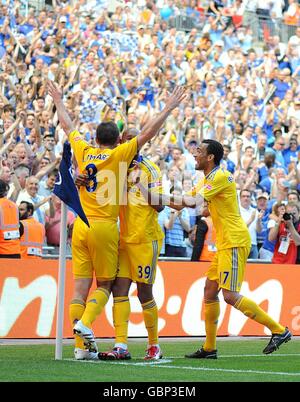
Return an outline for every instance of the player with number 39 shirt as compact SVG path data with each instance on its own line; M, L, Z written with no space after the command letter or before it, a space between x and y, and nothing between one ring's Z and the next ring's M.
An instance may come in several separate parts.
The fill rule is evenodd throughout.
M148 335L148 345L145 360L158 360L163 356L158 341L158 309L153 294L153 285L155 281L157 260L159 255L164 235L158 222L158 214L164 207L147 204L139 190L131 180L131 174L134 170L135 162L133 161L128 170L127 195L127 204L120 207L120 232L119 265L117 276L112 289L114 299L113 310L113 317L116 338L114 347L110 352L99 353L99 359L104 360L127 360L131 358L127 345L128 325L130 310L130 305L128 295L131 282L135 282L137 286L137 295L142 307L144 320ZM137 154L134 161L139 161L142 179L145 185L153 193L162 194L162 179L160 170L153 162ZM131 141L132 136L138 135L138 130L130 129L123 134L122 141Z

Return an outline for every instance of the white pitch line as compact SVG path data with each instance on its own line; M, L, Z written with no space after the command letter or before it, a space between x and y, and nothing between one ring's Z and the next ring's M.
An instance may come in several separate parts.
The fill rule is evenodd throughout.
M163 365L165 366L160 366L160 368L181 369L189 370L206 371L216 371L223 372L244 373L261 374L278 375L295 376L299 376L300 378L300 373L296 373L278 372L267 371L249 370L241 370L231 369L211 368L198 367L182 366L169 366Z
M176 369L179 370L204 371L226 372L231 373L244 373L257 374L272 375L295 376L300 378L300 373L276 372L271 371L255 370L239 370L235 369L215 368L202 367L182 366L174 366L166 365L164 364L172 361L167 359L162 359L158 361L145 363L142 362L140 363L113 361L100 361L102 360L96 361L83 360L67 359L63 359L69 361L74 361L83 363L104 364L111 364L131 366L149 366L153 367L157 366L160 368ZM252 354L248 356L253 356Z
M159 364L172 363L172 360L170 359L162 359L155 361L143 362L137 363L133 363L133 365L138 366L142 366L155 365ZM122 361L121 364L123 363Z
M268 355L262 354L252 354L234 355L223 355L219 356L218 354L218 359L229 358L234 358L253 357L262 357L266 358L283 357L299 357L300 355L300 354L280 354L276 353L278 354L272 354ZM171 359L187 359L183 356L167 356Z
M113 364L122 365L141 366L157 365L159 364L172 363L172 359L161 359L156 361L142 362L135 362L127 363L123 361L115 360L78 360L70 358L65 358L67 359L63 359L63 361L67 361L84 363L101 364Z
M197 367L185 366L178 366L160 365L159 368L164 368L182 370L207 371L227 372L236 373L241 373L262 374L276 375L295 376L299 376L300 378L300 373L275 372L269 371L247 370L228 369L216 368ZM119 364L126 365L131 365L133 364L123 362ZM156 365L152 365L153 368Z

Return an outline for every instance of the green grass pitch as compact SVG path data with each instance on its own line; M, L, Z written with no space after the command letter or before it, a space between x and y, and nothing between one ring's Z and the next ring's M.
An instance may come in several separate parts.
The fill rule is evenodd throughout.
M130 340L130 351L132 355L132 360L115 362L81 362L73 360L73 347L69 345L63 347L63 361L55 361L54 357L55 351L55 345L27 345L23 346L9 345L0 345L0 382L84 382L88 381L97 382L215 382L223 381L228 382L300 382L300 340L295 339L288 343L281 346L279 350L268 356L262 355L262 350L268 341L267 339L241 340L218 340L218 360L185 359L183 354L195 351L201 344L195 340L166 340L162 339L160 343L164 354L163 359L157 362L144 362L145 343ZM102 350L108 350L113 343L98 343Z

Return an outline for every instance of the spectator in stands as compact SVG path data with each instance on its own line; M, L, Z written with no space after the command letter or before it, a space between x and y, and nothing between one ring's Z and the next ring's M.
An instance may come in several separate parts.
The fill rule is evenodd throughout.
M23 190L23 192L25 191L26 181L29 177L30 173L30 170L28 166L23 164L19 164L15 169L15 174L18 180L21 193Z
M163 188L165 193L170 194L171 190L174 190L174 188L176 184L177 181L181 180L181 176L182 177L180 169L175 165L168 170L167 171L167 178L165 174L163 176Z
M257 233L260 233L262 230L261 220L264 214L264 211L259 211L251 206L251 192L246 189L240 191L240 209L241 215L243 219L246 223L248 227L250 233L251 239L251 248L249 256L250 259L257 259L258 257L257 237Z
M275 153L272 149L272 151L268 152L265 153L264 160L261 164L259 164L258 172L259 176L259 182L263 181L264 179L268 178L270 170L270 169L278 167L278 165L275 161Z
M258 192L256 199L257 203L256 203L258 213L263 212L263 214L261 220L261 224L262 228L261 232L257 232L257 243L258 253L268 235L268 230L267 226L269 219L270 212L269 212L268 208L268 204L269 196L267 192L260 192L259 194Z
M275 152L275 162L278 166L283 167L285 167L285 160L283 154L284 149L285 145L285 141L283 137L281 136L280 136L276 138L273 148Z
M167 207L165 209L166 218L164 223L165 229L165 256L172 257L187 257L187 253L186 246L184 239L184 232L190 233L189 215L186 209L182 209L181 211L177 211ZM181 189L174 189L172 193L175 195L181 194Z
M283 156L286 169L292 162L297 163L298 161L298 143L297 138L292 137L289 141L289 147L284 149L283 152Z
M26 201L20 202L19 209L20 224L23 233L20 239L21 249L21 258L28 259L38 259L42 257L42 248L44 243L45 235L45 229L43 225L33 218L34 208L33 204Z
M52 194L53 205L55 213L52 217L50 216L46 216L46 225L45 223L47 241L47 245L55 248L51 250L51 254L59 254L60 234L61 208L61 200L56 196ZM68 210L67 215L67 228L68 232L67 239L67 252L70 253L70 247L72 235L73 225L75 220L75 216L72 211Z
M277 79L275 81L274 79L273 85L274 85L276 89L274 95L275 97L279 97L281 100L284 99L286 93L291 87L290 83L288 83L288 81L287 77L291 76L290 75L290 73L289 69L283 69L285 70L280 70L278 73Z
M5 183L9 185L11 181L11 169L7 166L2 166L2 168L0 170L0 179L4 181Z
M263 133L259 135L258 136L257 140L256 155L256 160L259 161L264 161L265 155L267 153L273 152L272 148L268 147L267 144L267 135Z
M224 153L223 158L221 162L221 164L225 169L229 171L233 174L235 170L235 165L233 161L231 159L230 161L229 155L231 151L231 147L229 144L225 144L223 145Z
M288 192L287 199L288 204L299 204L300 202L300 196L298 192L299 191L294 190L292 190Z
M40 187L38 192L38 196L39 195L46 198L52 194L54 189L55 183L57 179L58 174L58 170L56 169L55 169L49 173L46 181L41 181L40 183Z
M34 212L33 217L39 222L44 225L45 223L45 219L46 215L49 216L54 216L54 211L51 196L47 197L42 197L38 195L39 184L39 180L34 176L30 176L26 181L25 192L21 193L17 200L17 206L23 201L31 202L34 206Z
M264 240L263 244L260 250L259 251L259 258L266 261L271 262L273 257L276 242L275 240L273 241L269 240L269 235L271 227L272 228L281 222L283 214L285 213L285 207L286 207L284 203L278 202L280 203L274 203L272 207L272 211L270 215L269 214L269 219L267 223L267 235Z

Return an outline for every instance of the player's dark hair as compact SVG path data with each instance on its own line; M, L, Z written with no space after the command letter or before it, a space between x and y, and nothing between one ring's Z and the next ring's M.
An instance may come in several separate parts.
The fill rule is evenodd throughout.
M214 155L214 159L215 165L219 165L221 160L222 160L224 154L224 150L222 144L219 142L214 140L208 139L206 139L201 142L208 145L207 148L207 154L210 155L210 154Z
M115 145L119 137L119 131L118 127L115 123L110 121L111 122L103 122L99 124L96 130L96 137L98 141L99 144L104 145Z
M28 213L31 215L33 215L34 211L34 205L31 203L27 201L21 201L20 204L26 204L26 208Z

